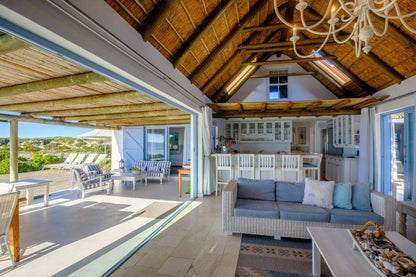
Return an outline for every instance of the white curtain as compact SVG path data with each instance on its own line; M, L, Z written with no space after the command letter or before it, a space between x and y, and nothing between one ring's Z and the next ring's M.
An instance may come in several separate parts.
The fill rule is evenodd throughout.
M213 173L211 154L212 132L212 109L206 106L202 110L203 114L202 137L203 150L204 154L203 169L203 194L210 195L214 189L213 180L214 180Z
M364 108L361 110L360 127L360 145L359 162L358 179L358 183L370 183L374 188L375 164L374 154L375 134L375 108Z

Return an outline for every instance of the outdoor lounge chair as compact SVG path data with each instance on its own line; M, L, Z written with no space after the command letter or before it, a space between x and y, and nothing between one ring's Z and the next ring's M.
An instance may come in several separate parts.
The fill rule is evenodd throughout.
M83 162L86 157L87 154L83 153L80 153L72 163L63 165L60 169L72 169L72 168L81 166Z
M83 162L84 164L86 163L90 164L88 163L93 163L94 159L96 158L97 154L93 153L94 154L88 154L88 155Z
M83 169L78 167L79 168L72 168L70 176L71 180L75 182L78 186L78 196L80 191L82 199L86 198L85 197L85 193L100 190L106 189L109 195L111 191L113 186L113 180L110 178L104 181L104 176L90 177L88 175Z
M49 168L50 170L55 169L59 169L64 166L72 163L75 159L77 155L77 153L70 153L67 157L63 163L55 164L47 164L43 166L42 170L46 169L44 168Z
M100 154L96 159L94 162L94 163L98 164L102 161L107 157L107 154Z
M11 252L9 238L9 231L12 218L16 207L20 192L16 192L12 192L4 194L0 194L0 239L2 239L9 253L10 257L13 267L16 266Z

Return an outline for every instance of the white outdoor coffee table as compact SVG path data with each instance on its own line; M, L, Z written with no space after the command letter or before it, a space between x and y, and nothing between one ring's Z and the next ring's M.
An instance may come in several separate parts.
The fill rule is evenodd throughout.
M17 190L26 190L26 201L27 205L29 205L33 203L33 198L34 194L33 190L34 188L44 186L44 206L48 206L49 196L49 186L51 182L51 181L47 180L35 179L23 179L15 182L11 182Z
M328 228L320 227L306 227L312 239L312 272L314 276L321 276L321 257L322 257L330 270L333 276L361 276L365 277L374 276L379 276L358 250L353 249L353 242L351 237L348 233L347 229ZM416 245L411 242L396 232L386 232L386 236L394 243L405 253L415 259L416 259Z
M110 177L114 180L119 180L122 182L127 181L131 181L133 184L133 190L135 190L136 182L138 180L142 181L141 182L145 181L145 185L147 188L147 177L146 173L139 173L141 174L133 173L116 173Z

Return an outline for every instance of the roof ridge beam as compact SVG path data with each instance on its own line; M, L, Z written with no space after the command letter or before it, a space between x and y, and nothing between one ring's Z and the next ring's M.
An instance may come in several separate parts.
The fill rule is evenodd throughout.
M220 3L198 27L189 38L174 55L172 59L171 58L172 63L175 68L181 63L185 56L193 47L196 43L200 41L205 34L210 30L212 26L225 11L230 6L235 3L235 0L222 0Z
M332 60L338 58L335 56L326 56L322 57L308 58L296 59L280 60L270 61L250 62L246 62L241 65L273 65L280 64L299 63L307 63L315 61L324 60Z
M62 77L57 77L44 80L37 81L21 84L13 85L5 87L0 87L0 97L14 96L32 92L45 90L57 88L66 87L91 83L104 81L109 79L105 77L94 72L89 71L91 72L87 72L64 76Z

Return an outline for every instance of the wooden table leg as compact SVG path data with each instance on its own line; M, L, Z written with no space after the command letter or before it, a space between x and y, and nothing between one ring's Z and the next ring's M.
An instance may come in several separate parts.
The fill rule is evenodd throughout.
M16 207L12 218L10 227L9 232L9 236L10 248L14 261L17 262L20 260L20 244L19 215L19 201L16 205Z
M399 215L399 233L404 236L406 237L406 223L407 217L406 219L406 214L402 212L400 212Z
M181 197L182 184L182 180L181 176L182 178L182 174L179 170L178 177L179 175L179 197Z

